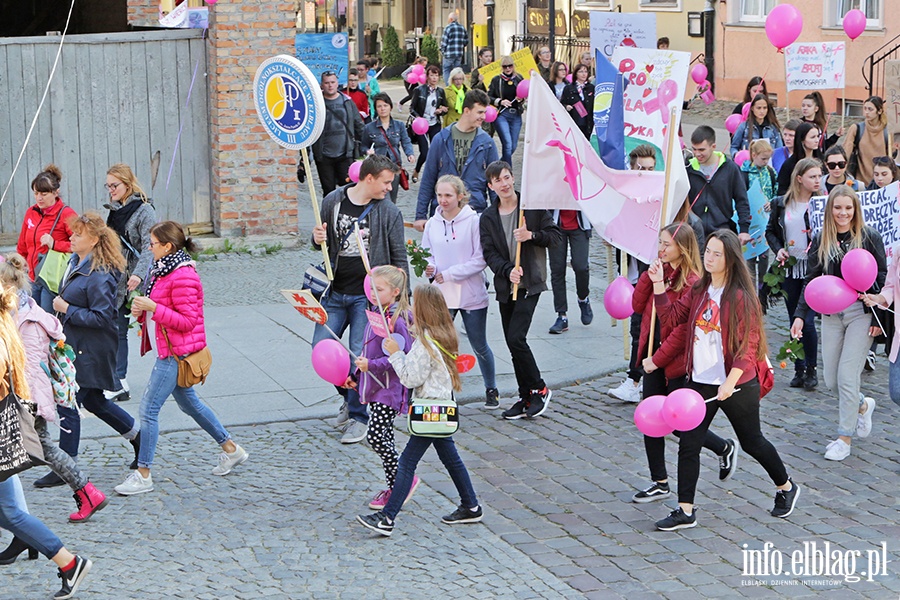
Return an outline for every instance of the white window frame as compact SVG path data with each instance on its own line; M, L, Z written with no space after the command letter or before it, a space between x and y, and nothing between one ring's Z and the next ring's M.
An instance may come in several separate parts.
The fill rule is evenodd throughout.
M741 23L764 24L766 20L769 11L766 10L766 2L769 0L760 0L763 15L749 15L745 13L745 3L748 0L738 0L736 8L737 12L735 21ZM777 1L773 3L772 9L777 5Z
M613 7L612 4L612 0L585 0L584 2L576 1L574 6L576 10L585 9L611 11Z
M827 14L832 22L827 25L834 27L841 27L843 18L844 7L850 5L850 0L827 0L829 3ZM884 27L885 0L878 0L878 15L875 19L867 18L866 25L866 30L878 30ZM859 0L860 5L860 9L866 12L866 5L872 0Z
M639 4L638 6L640 11L674 12L682 12L682 0L639 0Z

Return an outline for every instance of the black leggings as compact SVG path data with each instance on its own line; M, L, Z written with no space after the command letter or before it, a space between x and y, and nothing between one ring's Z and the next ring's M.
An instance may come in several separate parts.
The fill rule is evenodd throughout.
M367 441L373 449L381 458L385 475L385 479L388 489L393 489L397 472L399 457L395 447L393 423L399 412L387 405L372 401L369 405L370 417L367 432Z
M663 481L668 479L665 461L665 437L654 437L644 436L644 443L647 456L651 479L656 482ZM675 378L667 383L663 370L658 369L650 373L645 374L643 384L643 398L655 395L666 395L677 389L685 387L686 383L686 377ZM724 453L727 448L726 441L708 429L703 442L703 447L720 456ZM681 431L672 433L677 437L681 438Z
M430 126L426 134L417 136L418 140L419 152L420 153L416 163L415 170L416 173L420 173L426 161L431 141L442 128L440 118L439 118L437 123Z
M713 401L708 403L706 416L700 426L688 432L682 432L679 447L678 474L678 502L693 504L700 467L699 454L704 444L708 428L720 407L730 422L744 451L760 463L776 486L784 485L788 480L786 469L776 449L761 433L759 414L760 390L758 380L755 378L735 386L741 390L736 392L729 398L723 402ZM705 399L715 396L718 392L718 386L691 382L687 386L698 391Z

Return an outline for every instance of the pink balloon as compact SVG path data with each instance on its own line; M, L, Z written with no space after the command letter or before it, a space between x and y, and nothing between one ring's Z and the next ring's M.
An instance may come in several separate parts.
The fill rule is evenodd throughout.
M822 275L811 280L805 289L804 296L809 307L819 313L829 315L844 311L858 299L858 293L839 277L828 275Z
M878 266L876 260L870 252L862 248L856 248L848 252L844 257L841 263L841 273L845 282L852 288L859 292L865 292L871 288L877 278L878 272Z
M414 64L412 68L412 72L417 74L423 74L425 71L425 67L421 64Z
M530 84L530 80L524 79L517 85L516 92L516 97L519 99L527 99L529 91Z
M866 27L866 18L865 13L858 9L854 9L847 12L843 19L843 28L845 32L851 40L854 40L860 36L864 31Z
M346 348L334 339L326 339L320 341L313 347L311 361L315 372L324 380L335 385L343 385L348 377L350 369L350 357Z
M207 3L211 5L216 3L218 1L216 0L206 0Z
M362 161L357 160L352 163L349 168L348 175L351 181L355 182L359 182L360 172Z
M750 152L747 150L741 150L735 154L734 158L734 162L739 166L743 165L745 161L750 160Z
M495 121L498 115L497 109L493 106L488 106L486 110L484 119L486 123L491 123Z
M796 41L802 31L803 25L803 20L802 15L798 9L792 5L788 4L780 4L772 9L767 17L765 26L766 34L769 40L778 50L782 50Z
M752 103L748 102L743 105L741 112L741 121L743 122L748 120L749 115L751 107L751 104Z
M565 77L565 81L568 83L572 83L572 76L573 75L569 74Z
M422 117L418 117L413 120L412 127L413 131L419 135L423 135L427 133L429 128L428 121Z
M696 64L691 71L691 76L694 82L699 85L703 84L706 80L708 75L708 71L707 67L703 64Z
M419 76L416 72L411 72L407 74L406 78L406 82L412 85L418 84L419 80Z
M616 319L628 319L633 313L632 298L634 291L634 287L625 277L619 276L607 287L603 297L604 306L609 315Z
M370 303L376 304L376 300L375 297L371 277L368 273L364 279L364 291L366 296Z
M418 74L418 83L421 84L425 84L427 81L427 75L423 72L422 72Z
M691 431L701 424L706 414L706 405L701 395L695 390L688 388L681 388L669 394L664 403L661 413L663 419L668 426L677 431Z
M733 135L742 121L741 115L737 114L731 114L725 121L725 126L728 131Z
M640 402L635 410L634 417L635 426L645 435L649 437L663 437L673 432L675 430L667 424L661 414L666 397L661 395L655 395L647 398Z

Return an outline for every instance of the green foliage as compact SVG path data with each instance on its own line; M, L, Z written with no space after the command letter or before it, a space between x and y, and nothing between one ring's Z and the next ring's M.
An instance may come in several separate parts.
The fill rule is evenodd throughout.
M428 65L440 65L440 57L439 44L432 34L428 33L423 36L421 44L421 54L428 58Z
M397 33L393 26L388 26L384 36L382 47L382 60L385 66L396 66L403 63L403 54L401 50Z
M791 338L783 344L776 357L777 360L782 361L805 360L805 351L802 344L802 342L798 339ZM783 369L786 365L782 365Z

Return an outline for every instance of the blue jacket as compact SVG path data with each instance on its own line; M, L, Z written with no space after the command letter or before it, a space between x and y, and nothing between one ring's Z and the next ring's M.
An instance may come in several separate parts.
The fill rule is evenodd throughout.
M477 213L483 212L488 205L489 192L485 175L486 166L499 159L497 149L491 137L481 129L477 130L462 172L457 170L451 134L451 130L455 125L441 130L432 140L421 178L416 209L416 220L424 220L432 216L437 205L435 186L440 176L447 174L457 175L463 179L471 196L469 204Z
M69 305L66 313L60 316L67 342L72 346L75 353L76 381L82 388L103 389L114 389L118 382L115 374L118 339L115 302L118 282L121 275L117 270L107 271L92 269L92 261L90 256L80 263L78 255L74 253L70 260L70 271L60 286L60 295Z
M380 117L365 126L365 134L362 145L365 151L374 146L375 155L386 156L401 167L405 157L414 155L414 150L404 124L392 119L387 130L382 129ZM387 140L389 140L393 150L389 148Z
M732 139L731 148L731 153L732 157L741 150L748 149L751 139L767 139L770 143L773 149L775 149L783 147L783 139L779 130L775 125L767 123L761 127L754 123L754 130L748 129L749 120L743 122L739 125Z

